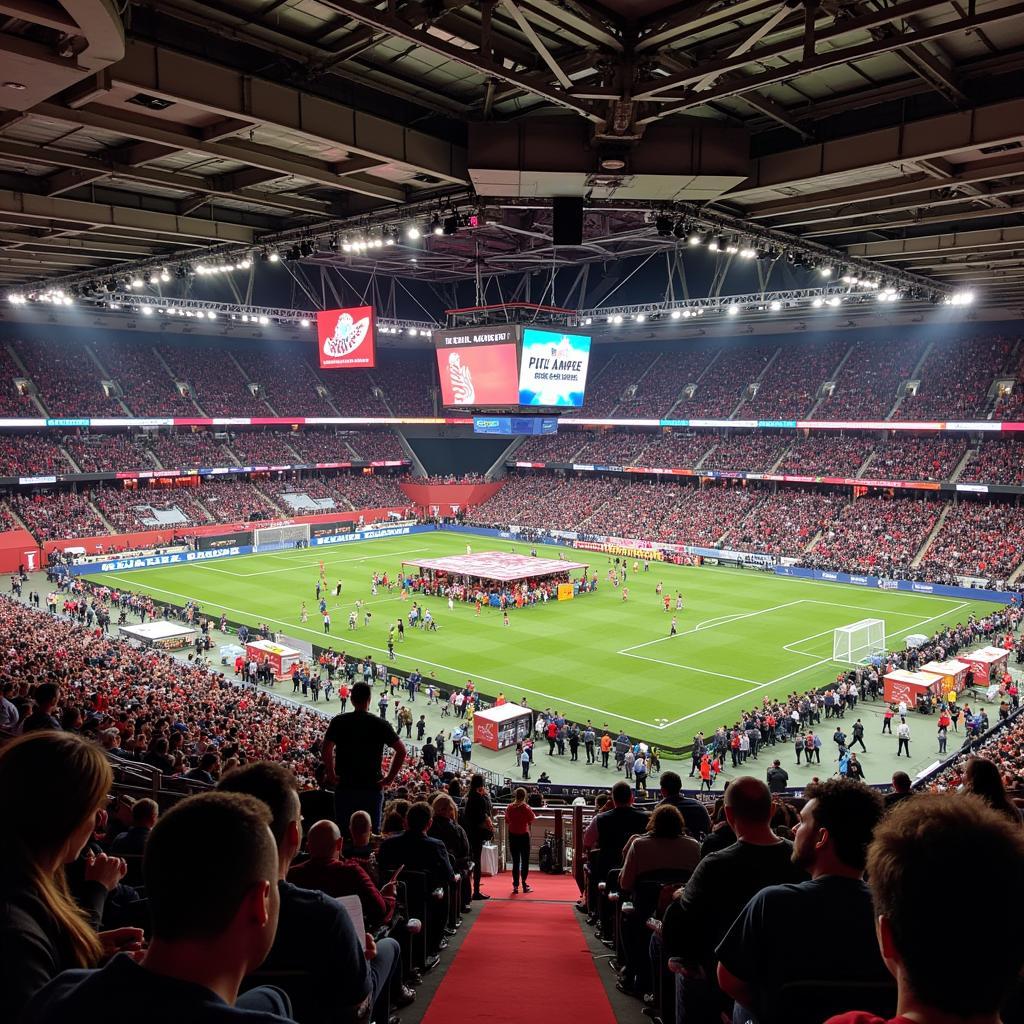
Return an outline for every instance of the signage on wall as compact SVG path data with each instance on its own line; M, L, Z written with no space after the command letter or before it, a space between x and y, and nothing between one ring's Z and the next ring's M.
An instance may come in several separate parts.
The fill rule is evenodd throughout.
M317 312L317 330L320 367L329 369L340 368L373 368L375 364L375 320L373 306L363 306Z

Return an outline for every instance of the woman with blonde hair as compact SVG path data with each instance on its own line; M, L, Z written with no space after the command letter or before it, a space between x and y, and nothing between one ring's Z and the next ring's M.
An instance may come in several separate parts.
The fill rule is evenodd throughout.
M48 731L21 737L0 751L0 930L0 986L10 1021L18 1021L31 997L64 969L96 966L101 959L120 950L138 950L143 932L135 927L96 933L107 893L116 886L126 871L125 861L101 854L93 858L85 869L85 894L91 903L87 914L71 898L63 868L76 860L93 833L97 812L106 805L113 776L101 748L72 734Z

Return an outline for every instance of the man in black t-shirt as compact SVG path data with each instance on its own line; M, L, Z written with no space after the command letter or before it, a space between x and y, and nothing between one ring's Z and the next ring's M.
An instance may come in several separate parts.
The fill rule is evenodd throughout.
M676 772L668 771L660 774L661 804L669 804L677 808L683 817L688 835L697 840L710 833L712 828L709 814L704 805L695 799L686 797L681 794L682 784L681 778Z
M392 726L383 718L370 714L368 708L372 694L371 687L364 682L354 684L351 693L353 711L335 716L330 722L324 738L322 757L327 772L327 782L335 788L335 820L344 837L349 836L349 820L355 811L364 810L371 816L373 833L379 833L384 790L391 784L405 761L406 748ZM393 753L387 774L382 776L382 760L385 746L392 748Z
M717 948L717 980L722 990L763 1024L784 1019L785 1007L778 1006L780 989L790 982L866 982L885 983L891 980L877 947L871 892L863 880L868 845L884 811L880 795L862 784L843 777L808 786L794 840L793 862L810 872L811 879L802 883L774 885L762 890L747 903ZM798 952L779 938L822 922L841 930L835 933L839 942L801 942Z
M715 978L715 949L749 899L768 886L805 880L808 874L792 861L793 845L777 837L769 828L773 809L769 787L753 777L742 777L731 782L724 793L725 815L737 840L722 851L708 855L699 863L677 902L671 905L665 914L662 937L667 956L681 958L686 968L677 985L677 1016L691 1024L719 1022L723 999Z

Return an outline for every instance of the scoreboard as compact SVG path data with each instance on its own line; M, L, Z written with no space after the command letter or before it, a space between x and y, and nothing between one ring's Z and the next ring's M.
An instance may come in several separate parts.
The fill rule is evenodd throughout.
M509 325L436 331L434 339L443 403L446 407L515 409L519 408L542 409L581 408L584 402L591 342L588 336Z

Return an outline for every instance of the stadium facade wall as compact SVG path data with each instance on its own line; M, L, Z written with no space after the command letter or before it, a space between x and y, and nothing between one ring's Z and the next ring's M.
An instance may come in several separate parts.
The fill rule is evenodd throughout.
M38 544L29 532L21 528L0 533L0 572L7 573L17 572L21 565L29 572L38 570L41 566L42 559Z
M504 481L489 483L461 484L428 484L404 483L398 484L402 490L418 508L429 511L436 506L442 516L456 515L461 511L478 506L493 496L503 485Z

